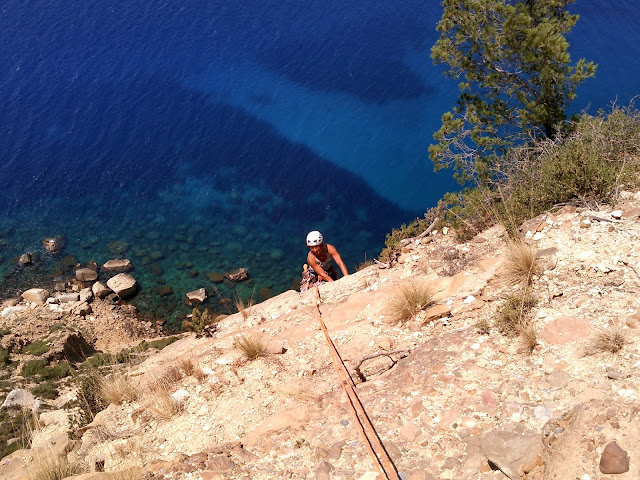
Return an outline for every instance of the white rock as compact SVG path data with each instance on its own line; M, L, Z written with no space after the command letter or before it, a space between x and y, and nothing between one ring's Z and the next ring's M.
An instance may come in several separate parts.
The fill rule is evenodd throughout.
M533 240L536 241L540 240L546 236L541 232L536 232L533 236Z
M476 300L477 299L473 296L471 295L467 297L466 297L464 301L465 304L469 304Z
M181 403L183 402L191 396L189 392L183 389L180 389L171 395L171 398L177 403Z
M44 305L50 293L46 290L41 288L32 288L22 293L22 297L25 301L35 303L39 305Z
M23 305L16 305L18 306L13 306L7 307L3 309L1 314L2 318L10 318L19 316L20 313L25 311L29 308Z
M611 216L615 219L621 219L623 214L622 210L615 210L611 212Z

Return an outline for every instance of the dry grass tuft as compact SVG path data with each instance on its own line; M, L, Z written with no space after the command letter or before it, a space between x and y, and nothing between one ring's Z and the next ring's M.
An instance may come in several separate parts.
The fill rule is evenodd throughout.
M259 337L255 336L250 336L242 335L235 340L234 347L238 349L248 360L253 360L261 356L264 356L266 351L266 345L264 341Z
M356 268L356 272L360 271L370 266L375 265L375 261L372 259L365 259L364 261L359 264Z
M136 389L132 384L128 376L122 372L117 372L105 378L99 377L98 381L99 389L99 393L103 400L111 404L119 405L126 401L129 402L135 401L138 397L138 393Z
M172 386L179 382L183 377L183 372L179 366L169 366L163 373L160 380L167 385Z
M81 473L80 467L69 462L66 456L59 456L55 454L49 449L44 448L36 450L32 467L31 466L29 478L32 480L61 480L74 475Z
M176 383L170 381L164 376L153 380L147 385L146 404L146 409L159 418L165 420L169 419L180 413L184 410L183 402L177 401L173 397L173 387Z
M485 335L489 335L490 333L491 327L490 323L487 318L483 318L479 320L478 320L475 325L476 331L480 334Z
M430 288L425 283L413 281L402 286L394 297L390 304L391 316L396 322L404 322L409 320L427 307L433 304L433 294Z
M529 319L528 321L523 321L518 324L517 329L519 334L520 344L519 352L524 354L531 355L538 344L537 331L535 327L535 323Z
M504 276L505 283L511 286L519 286L526 287L532 284L533 278L542 274L542 268L539 260L533 247L521 241L509 241L507 248Z
M236 309L241 315L245 321L251 314L251 308L254 304L253 296L247 300L238 297L234 301L234 305Z
M195 363L192 358L183 358L178 361L178 369L183 372L185 376L193 376L198 382L202 382L206 377L205 373L199 364Z
M618 323L614 325L610 328L599 332L587 347L586 352L587 355L592 355L600 353L606 353L615 354L619 352L627 345L631 343L629 339L625 334L622 328L622 325Z

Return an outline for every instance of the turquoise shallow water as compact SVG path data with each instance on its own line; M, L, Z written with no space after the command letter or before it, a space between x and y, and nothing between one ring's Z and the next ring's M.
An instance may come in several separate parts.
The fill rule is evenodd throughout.
M442 113L454 105L456 86L431 65L428 52L435 39L440 6L414 0L397 4L375 0L356 4L327 1L305 2L250 0L239 5L221 1L161 2L87 0L80 5L58 0L5 1L0 19L0 55L6 68L0 72L0 224L0 298L8 298L35 284L50 287L56 279L72 276L71 263L103 262L115 256L106 248L110 242L124 241L142 290L134 301L143 313L175 323L189 308L182 303L186 292L201 287L214 288L206 274L248 267L251 280L240 284L216 284L222 298L275 295L296 283L306 252L303 241L308 230L319 229L338 248L350 269L381 251L386 232L433 206L444 192L457 187L448 174L434 175L425 151ZM596 78L585 83L571 109L595 112L615 99L623 105L640 92L640 7L632 0L615 0L604 4L579 1L571 7L583 17L570 37L573 59L584 56L600 64ZM63 235L66 247L58 257L44 256L41 237ZM18 268L13 259L28 250L41 255L37 267ZM160 295L159 286L171 286L174 295ZM215 294L211 305L224 311Z

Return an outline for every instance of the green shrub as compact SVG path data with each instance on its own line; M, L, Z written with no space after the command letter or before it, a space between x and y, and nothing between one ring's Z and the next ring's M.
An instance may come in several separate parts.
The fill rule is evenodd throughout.
M5 365L9 363L9 354L8 350L1 347L0 348L0 365Z
M72 371L70 364L66 361L62 361L51 367L47 366L47 362L42 359L37 359L25 363L22 368L21 375L28 378L31 377L37 377L41 380L58 380L70 375Z
M26 362L23 366L21 370L21 375L25 377L33 377L38 376L44 374L47 366L47 362L42 359L37 359Z
M537 305L538 300L527 288L518 294L508 297L500 309L494 323L502 335L514 336L520 333L527 321L527 316L530 310Z
M183 337L179 335L174 336L165 337L149 342L144 341L140 343L136 349L140 351L145 351L151 348L161 350L167 346Z
M78 397L75 404L80 410L80 427L89 423L94 419L96 414L105 409L108 405L101 395L101 376L95 371L75 377L75 383L78 388Z
M51 381L48 381L41 383L31 389L31 393L38 398L51 399L51 400L57 398L59 393L57 387L55 383Z
M386 262L396 252L400 251L400 241L418 234L426 228L437 212L443 223L451 226L460 240L467 240L486 228L497 223L504 225L508 233L515 238L522 223L562 203L598 204L614 202L621 188L634 189L640 187L640 112L631 105L623 108L614 106L608 115L601 111L596 115L581 115L566 129L567 133L552 139L534 140L511 150L495 164L501 168L478 186L466 188L460 192L447 194L436 207L425 214L425 219L417 219L387 235L384 248L379 257Z
M0 338L11 333L11 330L7 328L0 328Z
M24 347L23 346L22 353L25 354L29 354L35 356L39 356L49 351L49 344L41 340L35 340Z

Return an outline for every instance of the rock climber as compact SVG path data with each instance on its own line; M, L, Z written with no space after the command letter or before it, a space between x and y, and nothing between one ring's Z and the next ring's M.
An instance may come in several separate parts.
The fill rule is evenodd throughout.
M338 274L334 265L333 260L338 265L344 277L348 275L348 270L336 248L332 245L324 242L322 234L318 231L310 231L306 239L306 244L309 248L307 259L307 264L304 266L303 277L300 290L304 291L317 282L332 282L338 278Z

